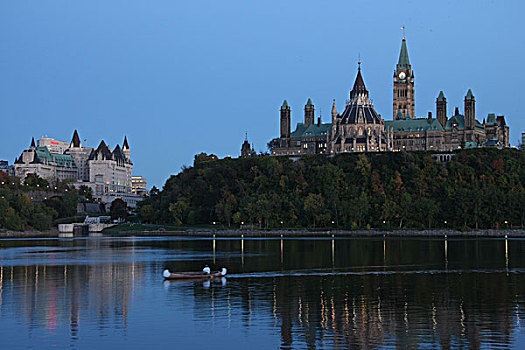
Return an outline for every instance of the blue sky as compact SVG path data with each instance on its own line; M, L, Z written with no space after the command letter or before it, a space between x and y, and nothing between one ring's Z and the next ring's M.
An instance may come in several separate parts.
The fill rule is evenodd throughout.
M340 110L355 79L359 54L363 63L363 75L377 111L387 120L392 119L392 78L401 43L401 26L405 26L410 58L416 81L416 115L423 116L435 111L435 100L440 90L445 90L450 115L456 106L463 110L463 100L468 88L472 89L477 100L476 113L480 121L490 112L505 115L511 130L511 143L516 144L525 128L522 94L524 74L525 43L522 25L525 1L295 1L192 1L158 0L153 1L109 0L70 1L66 0L27 1L17 0L0 2L0 159L14 160L34 137L48 136L69 142L75 128L89 146L96 146L103 138L112 148L127 135L131 148L135 174L147 176L149 185L162 186L169 175L178 173L182 165L191 165L194 154L204 151L222 156L237 156L246 130L257 151L265 150L267 141L279 134L279 108L285 97L292 107L292 124L302 120L304 105L310 96L325 122L330 120L331 101L335 98Z

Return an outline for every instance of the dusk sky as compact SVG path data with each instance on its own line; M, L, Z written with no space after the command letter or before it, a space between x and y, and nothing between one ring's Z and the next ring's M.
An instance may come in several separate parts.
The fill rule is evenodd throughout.
M0 109L1 121L0 158L12 162L32 141L45 135L69 142L76 128L87 146L96 147L102 139L113 149L127 135L134 164L133 174L147 177L148 185L162 187L169 176L178 173L182 165L191 165L195 154L204 152L237 157L246 132L257 151L264 151L268 141L279 135L279 107L286 98L292 109L292 126L303 119L303 107L310 96L324 122L330 122L331 102L335 98L340 113L356 76L359 54L362 61L363 76L376 110L387 120L392 120L392 79L403 35L400 27L405 26L410 60L415 73L417 117L423 117L431 110L435 117L435 101L440 89L445 92L450 117L457 105L463 114L463 98L470 87L476 97L476 118L481 122L489 113L504 114L511 131L510 143L516 146L525 128L523 86L525 79L525 31L523 27L524 1L295 1L193 1L159 0L152 1L110 0L69 1L63 0L29 1L17 0L0 2Z

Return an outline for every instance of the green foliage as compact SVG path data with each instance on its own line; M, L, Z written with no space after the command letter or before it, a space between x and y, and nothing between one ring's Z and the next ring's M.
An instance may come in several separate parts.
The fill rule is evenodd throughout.
M225 226L244 223L264 228L300 227L353 229L374 228L462 228L525 227L525 152L511 149L472 149L458 151L450 163L437 163L428 152L403 152L337 155L333 157L317 156L303 156L298 162L285 157L261 157L217 160L215 156L202 154L195 157L195 165L170 178L162 189L142 203L139 215L143 221L156 224L203 225L217 222Z
M70 189L66 186L61 185L55 189L49 185L47 181L33 174L29 174L25 179L22 185L18 178L0 174L0 228L17 231L22 231L31 229L43 231L52 228L54 219L69 217L75 215L77 211L78 194L76 190ZM42 202L39 201L50 196Z
M121 219L126 220L128 216L128 209L127 205L122 199L118 198L112 201L110 208L110 214L112 219Z

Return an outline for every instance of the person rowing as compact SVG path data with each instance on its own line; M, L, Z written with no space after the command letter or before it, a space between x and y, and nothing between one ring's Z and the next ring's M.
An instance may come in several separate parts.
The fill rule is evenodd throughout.
M170 272L168 268L165 268L162 273L163 278L172 280L173 279L182 279L205 278L205 279L209 278L224 277L227 273L227 269L223 267L220 271L216 271L212 272L210 268L206 265L201 272L176 272L174 273Z

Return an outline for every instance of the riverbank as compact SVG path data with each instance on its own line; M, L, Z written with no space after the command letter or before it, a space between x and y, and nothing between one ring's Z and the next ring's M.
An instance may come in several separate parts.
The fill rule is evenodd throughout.
M452 238L462 238L466 237L473 238L477 237L481 238L485 237L502 238L525 238L525 229L495 230L475 230L471 231L449 230L400 230L390 231L368 230L345 231L341 230L321 231L295 230L227 230L199 229L169 230L162 229L158 230L143 230L139 231L129 230L107 230L98 235L105 236L162 236L209 237L236 238L234 237L259 238L272 238L279 237L302 238L351 237L431 237L442 238L446 236ZM60 236L57 229L43 232L32 231L20 232L8 231L0 232L0 239L19 238L55 238Z
M299 238L306 237L318 238L327 237L381 237L385 236L392 237L492 237L498 237L503 238L508 237L525 238L525 229L499 230L476 230L470 231L448 230L399 230L391 231L363 230L347 231L341 230L319 231L297 230L198 230L190 230L168 231L118 231L110 233L113 235L142 235L146 236L155 235L173 235L203 237L289 237L295 237Z
M0 231L0 239L23 238L54 238L58 237L59 233L57 228L53 228L46 231L12 231L4 230Z

